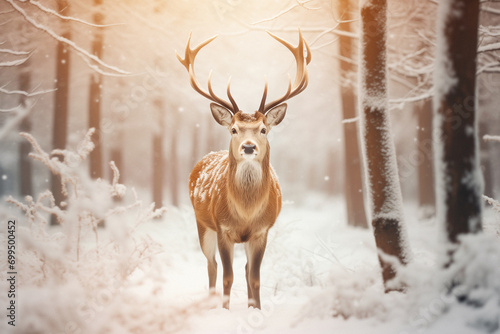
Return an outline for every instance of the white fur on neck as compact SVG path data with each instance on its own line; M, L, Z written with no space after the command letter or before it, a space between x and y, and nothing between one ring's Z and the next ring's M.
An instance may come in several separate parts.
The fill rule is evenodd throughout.
M262 168L260 164L256 161L252 160L245 160L238 163L235 176L237 184L241 187L247 188L248 187L253 187L260 184L262 180Z

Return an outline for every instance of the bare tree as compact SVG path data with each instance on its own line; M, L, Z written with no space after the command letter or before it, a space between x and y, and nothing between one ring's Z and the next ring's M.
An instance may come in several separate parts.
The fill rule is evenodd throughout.
M153 159L152 163L153 169L152 190L153 196L153 200L155 204L155 209L163 208L163 185L164 163L163 145L164 135L164 116L163 103L160 97L157 97L154 102L156 109L158 124L159 129L153 133L152 154Z
M170 128L170 142L169 165L169 180L168 185L170 192L170 196L171 202L173 206L178 206L180 202L179 197L179 169L177 155L178 138L179 134L176 130L179 123L179 113L178 109L174 106L172 106L172 109L169 113L171 117L170 121L172 125Z
M66 149L68 118L69 90L70 56L69 48L67 44L60 40L57 42L56 65L56 88L54 106L52 149ZM51 179L51 191L57 205L64 201L64 196L61 190L62 189L61 180L58 175L52 174ZM57 5L58 11L60 15L66 15L69 11L69 2L66 0L58 0ZM69 23L64 21L60 23L64 26L64 30L61 35L65 40L71 40L71 33ZM52 214L51 221L51 225L57 224L57 218Z
M368 228L363 195L361 162L358 138L358 122L352 121L356 119L356 97L354 91L353 82L352 78L355 78L355 69L353 63L353 42L351 37L347 35L339 35L340 75L345 79L342 83L341 90L342 108L344 121L343 125L344 135L344 171L345 175L344 184L347 219L349 225ZM340 23L338 29L342 31L352 32L352 9L350 0L339 0Z
M379 259L382 269L382 274L387 291L394 289L387 283L397 275L397 264L386 256L392 256L402 264L407 264L407 256L406 231L403 222L402 196L398 176L394 144L392 140L388 111L386 53L386 33L387 5L386 0L368 0L361 6L362 32L361 40L360 83L361 90L360 99L360 106L362 110L363 131L362 136L364 143L367 173L367 181L371 203L371 211L372 223L376 244L379 251Z
M481 230L482 210L481 198L483 187L479 162L476 119L476 59L478 39L479 0L451 0L439 3L438 32L438 46L436 62L434 110L436 119L435 130L438 137L436 141L436 173L438 201L438 221L446 227L447 239L455 244L461 234L477 232Z
M90 168L90 174L92 178L103 178L103 163L102 138L100 129L101 113L101 99L102 75L97 72L91 74L89 88L89 102L88 106L89 110L88 115L89 128L95 128L96 132L96 136L94 138L95 149L90 154L89 160ZM103 50L103 35L102 30L103 16L101 7L103 0L94 0L94 7L93 20L95 24L100 26L93 27L92 42L92 54L101 59Z
M29 195L33 197L32 178L32 169L31 158L28 157L31 147L30 143L22 140L19 144L19 185L20 195L25 196ZM31 75L29 65L29 63L25 63L19 71L19 89L22 91L28 92L31 85ZM32 125L28 113L22 120L19 127L20 132L30 132ZM23 95L20 95L21 108L27 108L27 96Z

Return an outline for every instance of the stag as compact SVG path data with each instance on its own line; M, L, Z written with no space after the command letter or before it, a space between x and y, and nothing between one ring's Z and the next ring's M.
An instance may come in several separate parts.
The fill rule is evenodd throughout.
M297 47L269 32L271 36L290 50L295 58L296 64L296 75L293 85L289 77L288 89L285 94L272 102L266 103L267 93L267 79L258 111L251 113L245 113L240 110L230 92L230 80L227 86L228 102L218 97L211 87L211 72L208 79L208 92L201 87L195 75L194 66L195 57L202 48L214 40L215 36L203 42L193 49L190 48L190 35L186 46L184 59L176 53L178 59L188 71L191 86L197 92L212 102L210 108L215 121L229 130L231 137L228 151L212 152L199 161L191 172L189 180L189 193L195 214L201 248L207 260L210 293L215 295L215 289L217 273L216 248L218 248L223 268L223 307L228 309L233 278L233 252L235 243L244 243L247 260L245 268L248 294L248 306L260 308L260 269L267 242L268 231L274 224L281 210L281 191L277 177L270 163L270 147L267 137L270 130L284 119L287 107L285 101L299 94L307 87L308 81L307 66L311 59L311 52L299 29L299 42Z

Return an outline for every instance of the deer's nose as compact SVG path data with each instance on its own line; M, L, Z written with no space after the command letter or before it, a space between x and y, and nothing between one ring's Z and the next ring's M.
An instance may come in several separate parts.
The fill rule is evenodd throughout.
M242 147L243 145L244 153L247 154L252 154L254 151L256 147L256 145L252 144L243 144Z

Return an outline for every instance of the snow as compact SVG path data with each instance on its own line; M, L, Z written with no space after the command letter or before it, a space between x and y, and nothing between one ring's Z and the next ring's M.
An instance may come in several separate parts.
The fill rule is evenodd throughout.
M496 135L484 135L483 138L486 141L500 142L500 136Z
M500 248L498 237L489 234L470 236L463 239L463 245L455 254L457 261L445 272L436 270L437 256L441 248L434 219L417 221L417 207L405 206L415 259L402 273L408 285L408 293L384 292L372 231L346 226L342 199L310 193L301 207L287 200L281 214L271 231L261 271L262 310L248 309L244 273L245 257L243 245L236 245L231 310L221 309L221 267L217 283L217 297L208 299L208 283L205 258L200 250L192 207L171 208L160 220L148 218L148 206L140 206L106 219L107 228L96 231L83 227L79 261L75 260L75 244L68 245L69 236L64 228L51 228L23 223L23 218L17 217L22 226L18 231L19 249L19 313L17 332L2 321L0 330L5 333L27 332L34 333L158 333L329 333L334 331L341 333L443 333L497 333L500 308ZM452 296L444 293L440 283L458 275L464 276L463 285L454 288ZM468 291L473 306L458 303L454 297ZM491 225L497 225L500 217L493 214L488 218ZM2 277L0 288L5 291L6 280ZM0 300L5 304L5 295Z
M191 197L199 200L200 202L204 202L209 194L218 194L221 190L217 187L222 177L227 174L228 162L228 151L226 150L216 152L212 152L206 155L202 160L204 164L199 176L190 195Z

